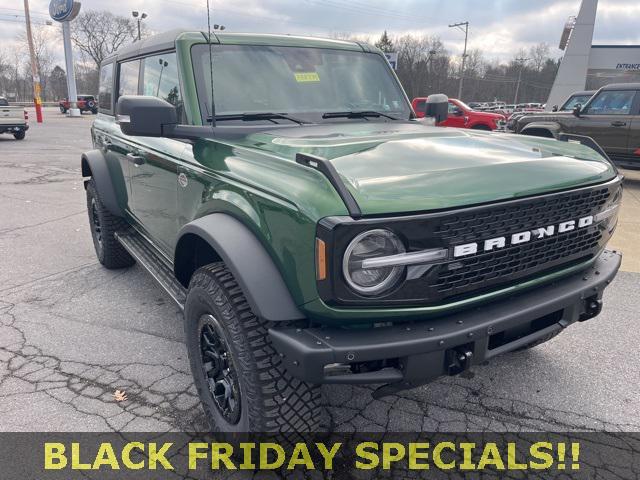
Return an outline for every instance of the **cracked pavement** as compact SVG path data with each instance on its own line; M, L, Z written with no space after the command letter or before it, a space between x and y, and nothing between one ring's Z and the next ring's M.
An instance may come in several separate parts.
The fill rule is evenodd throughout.
M109 272L96 261L87 222L79 161L80 152L90 147L91 115L72 120L46 108L44 125L32 124L25 141L17 142L7 135L0 136L0 431L201 431L207 428L191 379L183 338L181 314L171 301L140 267ZM640 431L640 361L635 353L639 342L640 274L622 271L606 293L604 311L598 319L570 327L565 334L534 350L502 356L459 377L442 379L430 385L379 400L372 400L370 387L328 386L323 388L334 431L369 431ZM112 396L115 390L125 390L129 399L117 403Z

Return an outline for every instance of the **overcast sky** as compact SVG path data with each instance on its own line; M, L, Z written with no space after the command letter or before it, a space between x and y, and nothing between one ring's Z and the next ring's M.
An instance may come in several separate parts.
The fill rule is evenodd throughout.
M468 20L470 24L469 47L481 49L487 57L505 61L521 48L548 41L553 55L560 55L557 45L567 16L577 14L581 0L213 0L213 23L224 24L229 31L245 31L302 34L325 36L347 33L357 35L376 37L386 28L392 36L408 33L438 35L452 54L460 54L465 36L459 31L447 28L447 24ZM147 26L154 31L161 31L179 27L206 29L206 0L82 0L82 9L107 9L120 15L130 15L131 10L139 10L148 13ZM598 44L640 44L640 0L600 0L594 42ZM7 45L24 29L23 0L0 0L0 45ZM42 24L48 17L48 0L30 0L33 20ZM53 39L58 36L59 26L50 27Z

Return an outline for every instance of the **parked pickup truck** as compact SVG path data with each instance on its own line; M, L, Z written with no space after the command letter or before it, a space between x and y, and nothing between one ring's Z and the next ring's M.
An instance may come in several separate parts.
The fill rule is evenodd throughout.
M108 269L142 265L183 311L186 346L197 391L213 432L311 431L323 428L321 384L374 384L377 398L467 370L505 353L535 346L600 314L603 291L618 272L622 256L605 248L617 224L623 179L605 156L576 139L569 141L429 126L416 119L408 99L381 50L360 42L282 35L186 32L171 32L138 41L103 60L100 69L100 111L92 127L93 148L80 157L85 184L89 224L97 259ZM428 104L429 115L446 116L447 97Z
M16 140L22 140L26 137L26 132L29 128L28 121L28 112L22 107L14 106L10 106L8 102L5 98L0 98L0 134L5 133L12 134Z
M437 124L439 126L463 128L491 131L504 127L506 120L505 115L496 113L476 111L460 100L449 98L449 114L446 120ZM424 117L425 113L425 106L428 97L418 97L413 100L412 106L418 118Z

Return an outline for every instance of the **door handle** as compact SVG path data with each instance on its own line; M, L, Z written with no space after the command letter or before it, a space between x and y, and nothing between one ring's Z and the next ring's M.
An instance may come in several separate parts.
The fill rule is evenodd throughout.
M136 167L138 167L144 164L145 160L143 156L137 155L133 153L127 153L126 156L129 160L133 162Z
M616 127L623 127L627 125L627 123L622 121L615 121L611 123L611 126Z

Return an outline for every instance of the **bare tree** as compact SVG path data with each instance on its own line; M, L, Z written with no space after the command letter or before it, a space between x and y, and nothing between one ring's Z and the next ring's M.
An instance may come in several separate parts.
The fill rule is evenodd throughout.
M6 95L9 89L10 81L11 68L8 62L8 54L4 50L0 50L0 95Z
M54 66L55 60L55 54L51 46L59 41L58 37L60 33L58 30L50 28L46 26L32 26L32 35L34 47L34 52L42 89L42 99L45 101L49 99L48 78ZM22 56L22 62L29 62L27 54L28 50L28 43L25 31L17 35L18 40L23 46L24 53ZM28 82L31 85L32 80L29 76Z
M97 69L103 59L113 53L124 45L133 41L137 38L137 27L132 18L116 15L107 11L88 10L81 14L72 24L72 39L75 45L94 62Z
M550 48L547 43L543 42L533 46L529 49L528 56L531 60L532 65L536 72L540 72L544 67L546 62L550 55Z

